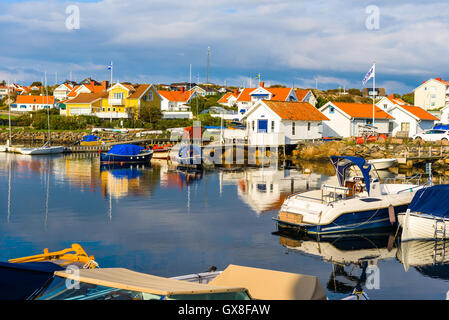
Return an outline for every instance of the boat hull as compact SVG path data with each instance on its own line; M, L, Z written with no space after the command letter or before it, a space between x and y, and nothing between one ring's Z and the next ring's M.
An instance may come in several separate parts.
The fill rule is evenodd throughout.
M394 228L394 224L390 220L389 209L387 206L382 208L374 209L356 212L347 212L342 214L330 223L329 224L319 225L305 224L289 222L275 218L274 219L277 223L278 228L280 231L284 230L295 229L298 231L307 233L311 235L328 235L364 231L372 229ZM394 207L395 212L401 212L407 209L407 205L402 205Z
M24 155L41 155L56 154L60 154L64 152L64 147L62 146L58 146L56 147L50 147L30 148L22 148L18 150L18 152Z
M396 164L397 160L395 159L376 159L374 160L368 160L368 163L372 164L375 168L377 170L384 170L389 168Z
M113 154L101 153L100 158L100 162L103 164L124 163L149 163L151 160L153 156L153 151L145 153L136 155L117 155Z
M398 219L399 223L403 230L402 232L401 239L402 241L421 240L448 239L449 237L449 219L440 218L429 215L423 214L410 213L407 218L405 213L398 214ZM434 231L437 229L437 232Z

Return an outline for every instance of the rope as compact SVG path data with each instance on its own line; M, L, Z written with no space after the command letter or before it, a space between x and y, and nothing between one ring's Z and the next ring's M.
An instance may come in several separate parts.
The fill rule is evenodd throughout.
M83 269L91 269L99 267L99 265L96 261L92 260L89 260L83 267Z

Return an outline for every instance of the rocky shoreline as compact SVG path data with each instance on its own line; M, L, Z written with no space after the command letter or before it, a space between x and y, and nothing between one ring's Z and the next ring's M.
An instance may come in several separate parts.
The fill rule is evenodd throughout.
M30 146L42 145L44 143L48 140L48 132L42 132L21 130L19 131L13 131L12 136L12 144L20 144ZM71 146L82 139L86 135L93 134L89 132L60 131L55 132L51 132L51 140L53 143L65 146ZM125 141L135 139L135 133L111 133L99 132L94 134L103 138L113 139L116 141ZM0 131L0 144L5 144L9 138L9 131Z

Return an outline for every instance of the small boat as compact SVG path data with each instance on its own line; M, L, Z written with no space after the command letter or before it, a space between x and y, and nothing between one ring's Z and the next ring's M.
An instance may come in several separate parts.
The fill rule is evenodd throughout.
M449 256L448 252L449 248L449 240L436 240L432 241L426 240L412 240L408 241L400 241L397 253L397 258L403 265L405 271L408 272L411 266L415 268L419 271L421 270L438 269L438 267L445 267L445 280L449 280Z
M203 163L203 154L201 146L196 145L192 144L180 144L173 147L170 152L170 159L173 163L181 165L196 166L201 166Z
M397 160L395 159L389 159L385 158L387 159L374 159L366 161L368 162L368 163L373 165L376 170L384 170L389 168L393 166L397 163Z
M64 147L62 146L50 146L48 141L42 147L26 148L16 148L16 151L24 155L45 155L56 154L60 154L64 152Z
M173 147L173 144L166 144L164 145L155 145L152 147L153 153L154 151L153 158L154 159L163 159L165 160L170 158L170 152Z
M402 212L406 210L417 190L425 186L408 183L404 184L381 184L375 170L371 170L373 165L367 163L363 158L355 157L344 157L332 156L331 161L336 171L339 185L322 185L320 190L314 190L290 195L284 202L275 220L279 229L293 229L313 235L320 236L346 232L357 232L363 230L392 227L396 224L396 212ZM350 176L351 172L359 172L358 176Z
M445 185L438 185L425 188L418 191L415 195L407 210L398 214L398 220L402 230L401 241L418 240L449 239L449 207L445 200L449 195L449 185Z
M262 300L326 300L326 294L317 277L292 273L233 265L229 265L224 271L218 271L214 268L207 272L198 274L167 278L137 272L123 268L99 268L93 257L89 257L79 245L74 244L71 248L54 253L44 250L44 254L11 260L7 263L0 263L0 275L2 282L0 289L0 298L7 300L249 300L253 299ZM77 250L73 253L68 253L73 251L73 247ZM63 260L63 264L58 263Z
M103 138L98 136L92 135L87 135L86 137L85 135L79 143L79 145L84 146L98 146L104 144Z
M139 146L130 144L121 144L113 146L107 153L101 153L100 157L100 161L102 164L123 163L149 163L153 155L153 150L149 149L145 149Z

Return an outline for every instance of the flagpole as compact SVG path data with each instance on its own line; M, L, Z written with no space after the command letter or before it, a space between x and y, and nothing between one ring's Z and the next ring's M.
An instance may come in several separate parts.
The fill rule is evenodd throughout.
M374 126L375 122L375 99L376 95L375 86L375 73L376 75L375 68L375 61L374 63L374 67L373 84L373 119L372 123L373 129L373 136L375 132Z

